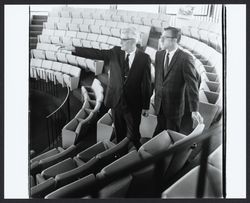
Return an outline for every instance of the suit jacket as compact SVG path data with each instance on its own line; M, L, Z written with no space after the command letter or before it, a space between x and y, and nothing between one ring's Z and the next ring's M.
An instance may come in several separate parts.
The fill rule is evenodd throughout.
M126 82L124 79L124 71L125 51L121 50L121 47L116 46L109 50L102 50L91 48L86 48L76 47L76 51L72 54L87 58L100 60L104 60L105 65L109 66L110 74L106 94L104 102L108 108L115 108L122 97L126 104L129 108L134 110L149 109L150 100L151 92L151 80L150 67L151 61L149 56L143 52L137 49L135 55L134 60L131 67Z
M171 60L165 77L163 76L164 68L164 61L166 50L156 51L155 68L155 109L157 116L159 113L162 104L162 109L165 116L172 118L182 117L184 113L185 107L185 90L187 95L189 107L191 112L198 110L199 94L198 89L199 75L194 66L193 59L191 55L178 48L175 53Z

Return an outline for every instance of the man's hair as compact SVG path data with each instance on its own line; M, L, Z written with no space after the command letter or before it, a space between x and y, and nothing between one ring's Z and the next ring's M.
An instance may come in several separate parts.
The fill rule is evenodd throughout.
M167 30L171 31L173 37L177 39L177 43L179 43L181 38L181 29L174 27L168 26L170 27L164 28L164 31L169 31Z
M136 42L138 42L139 38L139 34L138 30L134 27L130 26L132 27L123 28L121 31L121 34L127 36L129 38L135 39Z

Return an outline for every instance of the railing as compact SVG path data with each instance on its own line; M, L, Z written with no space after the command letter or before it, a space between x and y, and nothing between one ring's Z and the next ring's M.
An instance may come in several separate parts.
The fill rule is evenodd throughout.
M70 119L70 88L66 86L67 90L67 93L62 103L54 111L50 113L45 117L46 123L46 131L48 143L48 147L45 151L52 148L60 146L61 136L61 131L63 127ZM31 79L30 82L30 86L31 88L42 92L51 95L52 97L56 97L56 98L60 96L62 91L59 89L63 89L64 88L59 85L54 83L55 82L41 80Z
M70 90L68 86L67 88L67 94L64 100L60 106L55 110L53 112L46 116L47 133L48 141L48 145L49 149L51 148L58 147L59 144L61 139L61 131L63 127L70 119L70 99L69 101ZM66 122L65 119L65 111L66 113Z
M31 79L30 82L30 87L37 90L44 92L53 96L58 97L58 87L54 82L50 81L45 82L44 80L39 79L35 80L37 79Z

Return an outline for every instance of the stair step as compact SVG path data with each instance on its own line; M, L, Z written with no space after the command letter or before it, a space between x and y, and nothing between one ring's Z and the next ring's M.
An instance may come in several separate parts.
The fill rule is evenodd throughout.
M30 49L36 49L36 43L30 43L29 46Z
M46 22L46 20L39 20L41 19L34 20L34 18L31 22L31 25L43 25L44 22Z
M43 25L30 25L30 31L42 31L43 29Z
M30 43L37 43L38 39L37 41L37 37L30 37Z
M42 19L47 21L47 16L45 15L33 15L33 19L40 20Z
M30 37L37 37L37 36L42 34L42 31L30 31Z

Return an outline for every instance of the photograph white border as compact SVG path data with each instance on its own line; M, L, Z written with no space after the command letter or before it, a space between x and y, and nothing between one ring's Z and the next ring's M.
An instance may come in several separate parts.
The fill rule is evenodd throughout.
M29 197L28 192L28 146L29 142L28 135L28 89L29 39L29 5L5 5L5 27L4 32L5 36L4 51L5 56L4 73L4 100L5 104L4 109L4 171L4 198L9 199L17 198L20 199ZM233 5L226 5L227 9L227 83L227 139L227 168L226 172L227 190L227 198L246 198L246 5Z

